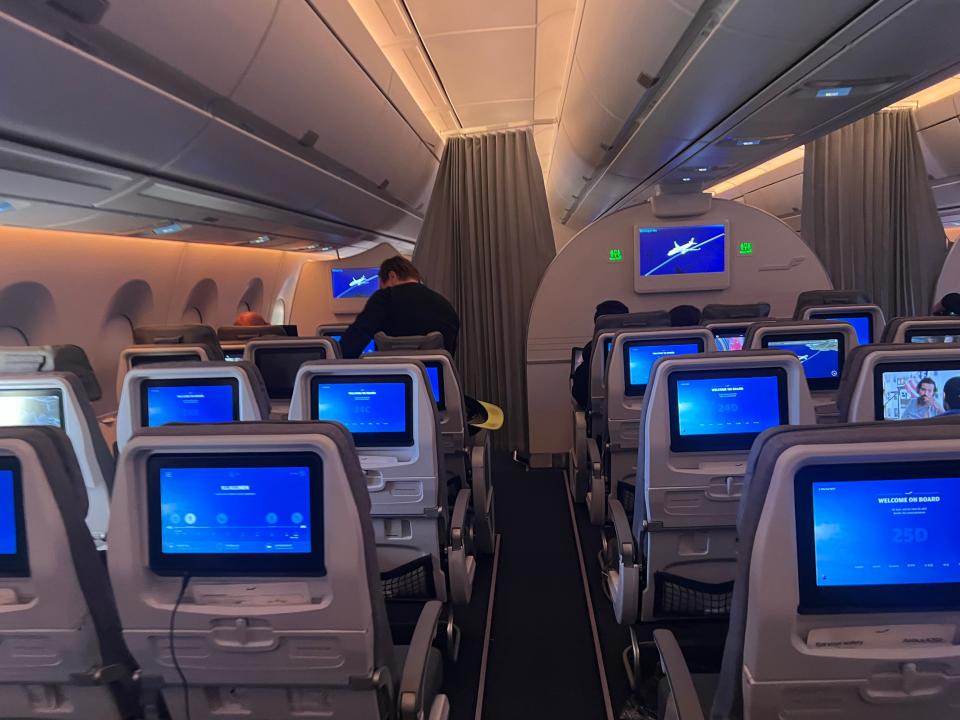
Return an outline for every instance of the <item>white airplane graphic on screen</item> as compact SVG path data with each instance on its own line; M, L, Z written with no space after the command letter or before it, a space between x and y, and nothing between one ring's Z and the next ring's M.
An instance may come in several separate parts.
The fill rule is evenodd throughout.
M372 276L368 279L365 275L361 275L361 276L350 281L349 287L357 287L362 286L368 284L374 280L377 276Z
M691 238L690 240L682 245L678 245L678 243L674 240L674 247L668 251L667 256L670 257L677 255L683 255L689 252L696 252L701 249L698 247L694 247L696 244L696 238Z

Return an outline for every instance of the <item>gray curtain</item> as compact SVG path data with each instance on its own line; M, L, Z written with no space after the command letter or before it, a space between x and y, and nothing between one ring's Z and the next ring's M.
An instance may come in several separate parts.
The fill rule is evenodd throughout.
M908 109L882 111L807 144L805 153L802 222L802 237L822 261L837 289L865 289L889 316L927 314L946 251L945 235L929 185L912 111Z
M505 412L505 427L493 435L496 446L526 450L527 444L525 349L528 314L541 277L556 253L542 175L531 132L527 130L448 139L440 164L438 175L413 259L428 285L448 298L460 314L461 330L456 359L467 395L498 404Z

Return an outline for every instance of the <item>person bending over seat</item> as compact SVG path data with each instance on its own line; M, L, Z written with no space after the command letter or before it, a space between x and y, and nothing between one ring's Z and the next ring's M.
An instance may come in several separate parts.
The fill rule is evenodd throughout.
M670 319L672 327L692 327L700 325L702 315L701 310L694 306L690 305L679 305L669 310Z
M266 326L270 324L258 313L250 311L245 311L237 314L237 315L233 323L234 326L242 326L246 327L257 326Z
M572 375L573 381L571 391L573 398L582 409L587 407L589 400L589 383L592 343L592 339L583 348L583 359ZM631 311L624 303L616 300L605 300L596 306L594 317L594 324L601 316L627 314Z
M377 332L392 336L425 335L436 330L443 335L445 348L451 355L455 354L460 323L457 313L448 300L438 293L425 286L418 270L410 261L400 256L395 256L384 261L379 268L380 289L369 298L364 308L353 323L344 333L340 343L343 358L358 358Z

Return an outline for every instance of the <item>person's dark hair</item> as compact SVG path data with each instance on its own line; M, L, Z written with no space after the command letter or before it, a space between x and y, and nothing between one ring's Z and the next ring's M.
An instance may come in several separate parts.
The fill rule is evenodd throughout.
M612 315L627 314L631 311L625 304L617 300L605 300L597 305L594 316L594 323L600 317L606 315Z
M677 327L696 326L700 324L701 320L701 310L694 306L690 305L678 305L669 311L671 326Z
M937 384L932 378L928 377L924 377L918 382L917 387L919 387L925 384L932 385L935 392L937 389Z
M940 303L946 314L955 315L960 315L960 293L949 293L943 297Z
M381 263L379 270L379 278L381 282L385 282L389 277L389 273L394 272L400 280L411 280L422 281L421 275L415 265L407 259L399 255L387 259Z
M943 397L945 409L952 410L960 410L960 376L956 376L949 379L945 384L943 390Z

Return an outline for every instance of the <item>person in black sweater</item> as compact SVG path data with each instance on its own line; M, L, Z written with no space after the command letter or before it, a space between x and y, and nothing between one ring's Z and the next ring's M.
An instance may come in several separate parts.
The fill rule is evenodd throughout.
M446 298L422 284L421 274L410 261L400 256L395 256L384 261L379 268L380 289L369 298L363 310L341 338L341 350L344 358L357 358L376 333L381 331L390 336L423 335L436 330L443 335L445 348L452 356L456 351L460 322L456 311Z

